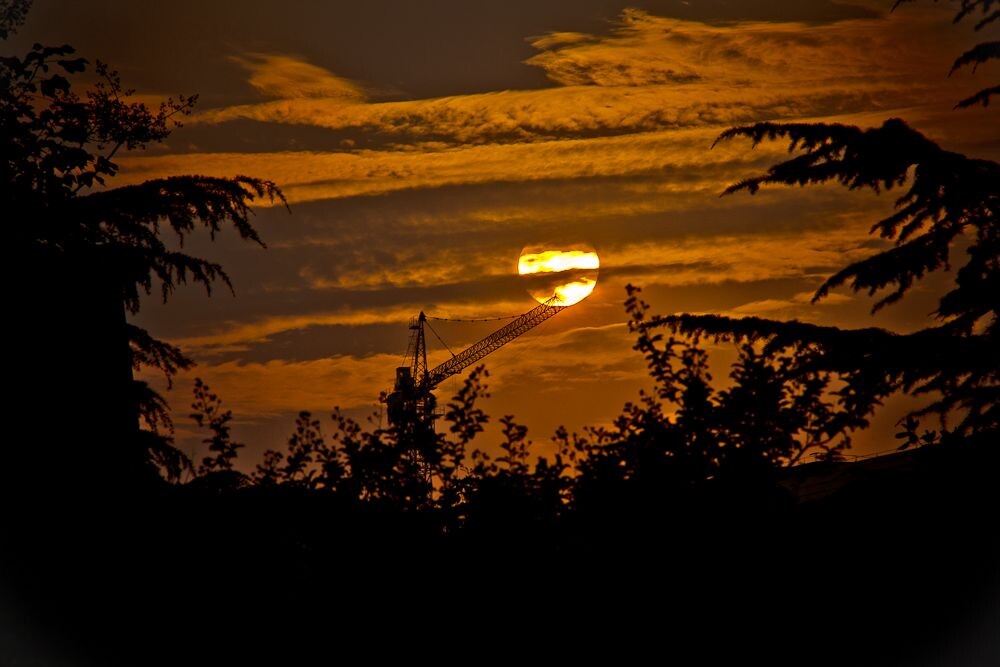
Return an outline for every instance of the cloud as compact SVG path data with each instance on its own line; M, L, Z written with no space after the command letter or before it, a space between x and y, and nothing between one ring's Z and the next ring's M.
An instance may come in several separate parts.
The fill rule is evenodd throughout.
M226 153L206 154L183 154L122 159L123 173L120 183L139 181L156 175L189 171L219 176L247 172L275 180L285 188L292 201L374 194L412 187L437 187L450 184L549 178L571 178L587 171L595 175L635 172L663 166L668 160L667 156L651 154L663 143L648 139L638 146L629 138L608 138L597 143L582 141L552 142L535 146L518 144L478 146L421 152L371 151L352 153L321 153L302 151L261 154ZM701 136L699 142L703 147L709 136ZM515 163L525 166L529 168L513 169ZM606 155L596 153L603 145Z
M267 97L287 99L322 98L331 102L358 103L365 101L365 95L360 87L344 78L337 76L325 69L288 55L259 53L248 53L241 56L231 56L229 60L239 65L250 72L248 83L261 94Z
M809 26L798 22L746 22L717 25L654 16L642 10L626 9L610 36L562 38L557 34L544 36L531 44L541 52L526 62L542 68L552 81L561 85L642 86L704 82L713 87L741 93L747 100L760 89L776 86L786 90L791 86L804 86L800 93L811 94L818 89L844 83L857 84L864 80L892 89L891 80L913 71L913 58L886 59L886 54L901 54L894 25L884 20L856 20Z
M351 308L334 311L304 313L285 316L271 316L259 317L250 321L219 323L213 332L191 336L174 338L170 341L197 358L205 358L212 355L244 351L252 344L263 342L278 334L319 326L350 325L354 326L389 323L399 324L401 328L416 315L412 305L400 305L392 307ZM495 316L497 312L518 313L524 309L524 301L492 301L488 303L444 302L437 304L437 312L444 313L453 318L478 318Z
M823 25L772 22L717 25L663 18L629 9L609 35L553 32L531 42L539 51L527 64L542 68L557 86L535 90L510 90L437 98L379 102L368 100L359 85L291 55L250 53L232 59L250 72L250 82L260 93L277 98L266 102L222 107L195 114L190 123L213 126L239 119L328 130L342 138L343 150L323 151L298 150L260 153L196 152L122 158L123 183L171 173L193 172L222 176L249 172L280 183L292 202L376 195L400 190L529 180L593 178L663 172L664 180L682 194L722 188L742 166L778 155L779 147L767 146L751 154L744 146L705 149L725 127L764 120L822 120L863 124L878 124L890 113L905 111L910 120L950 107L963 84L937 74L941 63L949 61L954 35L937 39L939 13L901 12L887 18L852 20ZM955 122L939 121L953 139Z
M816 304L811 303L815 292L799 292L788 299L768 299L746 303L731 310L730 314L739 315L760 316L770 318L789 319L795 317L801 317L802 313L807 313L815 307L843 304L853 302L853 298L845 294L836 293L828 295Z
M345 409L376 408L378 393L391 385L394 369L402 361L399 353L357 357L344 355L297 361L276 359L260 362L203 362L182 377L173 391L174 395L189 395L194 376L202 378L226 403L226 407L238 415L253 415L255 419L307 410L321 415L337 406ZM641 360L627 343L631 337L624 324L596 327L566 327L552 331L555 320L545 324L546 336L532 331L486 359L488 367L502 367L504 372L491 377L489 384L493 390L517 385L524 376L532 376L551 383L582 371L586 382L614 382L628 380ZM451 396L462 380L458 378L442 385L439 392L443 399ZM447 352L438 348L429 353L429 362L432 367L450 357ZM163 384L157 375L150 373L142 377L156 384Z
M577 85L528 91L508 91L399 102L348 103L342 98L293 98L207 110L192 117L189 123L214 124L243 119L275 123L307 125L334 130L353 130L360 135L352 142L361 142L369 136L394 137L399 149L422 150L421 142L444 145L534 141L539 139L634 133L661 129L746 123L761 118L778 119L915 105L924 91L912 82L858 76L809 84L802 80L762 80L741 82L738 88L726 88L728 82L711 83L702 81L681 86L665 85L642 79L651 75L645 70L630 85L608 86Z
M334 130L354 130L364 137L368 135L395 137L396 149L419 150L425 147L413 142L429 142L427 146L531 141L539 139L633 133L669 128L722 125L746 122L763 117L772 119L909 105L918 100L912 86L862 80L809 88L786 85L733 92L706 84L677 87L656 85L608 87L576 86L528 91L508 91L413 101L349 104L338 98L291 98L256 104L240 105L205 111L193 116L190 122L216 124L239 119L288 124L309 125Z
M601 317L620 322L622 314L617 304L627 282L637 282L650 286L692 286L796 278L816 279L825 274L823 267L835 267L868 254L862 224L796 233L744 234L627 242L602 250L599 290L587 300L586 310L597 312L596 306L615 304L611 311ZM316 307L330 299L321 297L324 289L342 290L348 287L362 291L369 285L368 274L360 270L338 275L335 281L314 277L307 291L314 296L312 309L285 315L263 315L240 321L217 322L208 333L175 337L171 341L198 359L211 359L221 355L236 357L284 333L322 327L398 324L401 330L419 309L450 318L478 318L520 313L531 305L524 295L529 285L513 275L513 257L509 267L491 261L469 262L465 277L467 282L443 292L454 296L428 302L428 293L397 294L397 302L389 304L353 299L356 303L336 309ZM373 275L380 276L385 290L413 289L416 278L424 279L428 288L438 287L443 277L453 279L463 273L454 266L458 253L445 249L392 273L373 271ZM510 292L481 286L492 276L513 287ZM766 308L770 306L758 302L742 308Z
M381 102L367 102L359 87L324 69L285 54L249 54L233 59L251 72L250 83L274 101L210 109L194 116L190 122L216 124L239 119L314 126L335 130L350 130L381 137L396 136L402 147L421 149L411 142L482 143L644 132L668 128L715 126L752 121L904 107L931 99L952 100L955 82L926 75L948 59L948 47L937 40L900 39L909 31L929 36L929 21L919 13L885 19L852 20L823 25L767 22L715 25L657 17L638 10L626 10L609 35L553 32L531 42L540 52L525 63L541 68L557 87L535 90L511 90L436 98Z
M718 133L714 128L641 133L631 135L526 143L487 144L403 152L394 150L343 152L290 151L271 153L187 153L119 159L122 169L116 184L134 183L168 174L191 173L225 177L244 172L273 180L281 186L292 203L386 193L400 190L473 184L604 177L661 173L665 181L682 178L686 189L721 191L741 169L769 155L778 155L781 148L773 145L752 153L734 143L707 150Z
M296 362L275 360L259 363L243 363L232 361L215 364L201 364L178 383L176 394L188 394L195 375L201 378L225 401L227 407L239 415L253 415L255 419L306 410L321 414L330 411L336 406L351 408L366 406L375 407L379 390L386 388L391 381L392 371L400 361L399 355L384 354L361 358L345 356Z

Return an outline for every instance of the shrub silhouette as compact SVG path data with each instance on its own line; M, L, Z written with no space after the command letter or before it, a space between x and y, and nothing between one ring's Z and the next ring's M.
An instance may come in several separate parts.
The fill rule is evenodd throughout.
M494 537L523 530L550 531L565 518L595 512L620 516L723 483L774 491L778 470L804 461L810 454L821 460L835 460L850 443L850 432L867 424L868 405L846 390L833 388L837 375L826 371L802 372L801 360L786 354L772 354L744 344L731 373L731 387L716 390L708 370L708 354L697 342L653 333L660 318L651 317L637 287L629 286L626 308L638 351L644 354L655 389L627 406L611 428L589 429L581 436L561 429L555 434L556 453L550 458L534 456L526 428L508 415L501 419L503 438L495 455L473 447L489 419L476 402L488 396L487 371L482 365L473 370L447 406L440 431L428 435L403 427L367 429L337 410L332 414L333 431L325 436L320 421L307 412L300 413L285 451L267 450L250 479L258 488L295 487L341 497L345 502L375 505L396 512L424 512L442 534L490 534ZM230 469L239 447L231 442L226 424L231 415L200 379L195 386L195 420L211 432L205 441L215 458L208 457L198 471L204 478L217 469Z

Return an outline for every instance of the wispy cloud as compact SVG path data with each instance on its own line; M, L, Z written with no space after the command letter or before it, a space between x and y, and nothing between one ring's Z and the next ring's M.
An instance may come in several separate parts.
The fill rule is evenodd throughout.
M335 311L323 311L284 316L271 316L256 318L249 321L220 323L213 332L192 336L176 338L171 341L197 357L204 358L211 355L243 351L253 344L263 342L278 334L316 326L363 325L390 323L404 325L415 315L413 306L408 304L392 307L376 307L343 309ZM524 309L524 301L494 301L487 303L469 303L461 301L452 302L444 301L436 305L437 311L455 318L477 318L493 316L498 312L516 313Z
M248 83L261 94L267 97L287 99L317 98L348 103L359 103L365 101L365 94L358 85L334 74L325 69L288 55L260 53L247 53L240 56L231 56L230 61L239 65L250 73Z
M926 113L951 107L961 83L933 73L948 59L954 36L936 39L937 14L930 21L923 11L820 25L769 22L714 25L658 17L630 9L607 35L553 32L531 42L540 52L526 62L543 70L556 86L535 90L510 90L428 99L372 101L361 85L289 54L245 53L231 58L249 73L248 83L269 101L209 109L190 118L191 124L216 125L239 119L328 129L343 137L343 150L326 152L303 150L266 153L198 153L123 158L124 182L184 171L224 176L247 172L276 180L293 202L381 194L400 190L464 184L618 176L663 172L666 185L683 171L684 180L675 189L688 193L720 189L751 161L768 157L762 149L750 155L743 147L705 150L723 127L762 120L826 120L874 125L892 113L922 105Z
M247 54L233 59L251 72L250 84L274 101L211 109L194 116L193 123L220 123L237 119L308 125L338 130L349 129L399 137L401 141L443 141L447 143L476 143L613 133L641 132L667 128L728 124L768 118L784 118L908 106L931 95L946 100L948 81L928 81L921 75L948 53L937 41L899 40L901 32L927 29L918 19L906 17L892 21L867 19L808 26L796 23L744 23L721 26L656 17L638 10L627 10L609 35L552 32L531 42L540 51L526 63L543 69L556 88L369 103L357 85L305 61L283 54Z
M264 417L306 410L322 413L336 406L347 409L375 408L379 391L388 388L394 367L401 363L400 354L395 352L358 357L343 355L298 361L277 359L261 362L226 361L200 363L196 373L227 401L227 406L238 413ZM489 365L501 364L505 374L491 379L490 385L495 390L518 383L520 377L528 375L553 381L570 376L569 369L586 370L585 380L591 382L628 380L641 361L630 347L630 335L623 323L600 327L559 327L543 336L532 334L512 344L489 360ZM450 355L439 347L431 352L429 359L431 366L446 360ZM174 392L181 394L189 392L191 380L185 377ZM441 389L446 394L455 388L452 383ZM151 373L146 379L157 382L159 378ZM608 406L612 411L619 406Z
M823 267L834 267L846 260L857 259L871 251L858 241L863 238L860 224L801 233L739 234L624 243L602 250L598 292L588 300L588 309L599 304L613 305L612 322L623 317L617 305L628 282L677 287L796 278L817 280ZM473 318L520 313L530 303L524 296L509 298L507 290L494 294L476 285L489 277L513 273L513 258L483 254L477 262L449 249L438 253L429 253L424 260L411 259L399 262L397 269L387 268L332 273L330 279L309 271L309 291L315 294L314 304L324 303L323 290L366 290L376 278L383 289L415 288L420 280L428 287L464 278L462 297L439 299L430 305L419 292L394 304L370 303L332 310L320 308L288 315L259 316L245 320L216 323L213 330L172 340L197 358L207 359L222 354L232 356L284 333L314 327L395 323L402 327L420 308L431 307L434 313L453 318ZM779 306L775 304L753 303L745 307L757 312ZM510 278L512 285L523 279Z
M712 152L706 151L716 133L712 131L686 130L622 136L529 143L490 144L433 150L333 152L294 151L262 154L226 153L180 154L120 159L123 171L120 183L137 182L156 175L191 172L222 176L245 172L273 179L281 185L292 202L376 194L405 189L509 181L565 179L647 173L655 170L684 169L686 181L699 174L720 190L727 175L716 170L727 163L744 163L758 157L726 147Z

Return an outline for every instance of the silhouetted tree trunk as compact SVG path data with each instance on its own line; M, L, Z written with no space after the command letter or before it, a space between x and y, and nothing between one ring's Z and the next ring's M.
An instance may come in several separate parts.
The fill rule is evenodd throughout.
M154 473L140 438L120 269L109 251L100 248L82 253L41 252L24 263L22 287L16 289L11 320L19 324L12 349L15 391L13 420L26 426L8 446L22 463L11 471L25 483L55 485L68 489L110 490L110 486L149 479Z

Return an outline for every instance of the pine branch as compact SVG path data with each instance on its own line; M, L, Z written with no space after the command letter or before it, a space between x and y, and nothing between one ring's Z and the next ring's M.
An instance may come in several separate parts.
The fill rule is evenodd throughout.
M991 23L1000 19L1000 10L995 10L990 14L989 14L975 24L974 29L977 31L981 30L982 28Z
M910 186L896 202L898 211L874 224L871 231L896 242L896 247L853 263L829 278L815 293L814 302L826 296L832 288L848 283L853 291L867 291L869 295L890 287L893 291L874 305L874 311L900 300L916 282L932 271L949 268L950 247L963 235L975 236L968 251L974 270L961 270L957 287L938 308L938 317L966 319L970 311L957 310L957 303L983 304L983 279L973 277L983 272L994 273L998 270L986 258L995 255L994 239L997 235L997 211L1000 207L1000 165L944 150L899 119L890 119L878 128L864 129L836 124L781 124L767 123L731 128L720 135L716 142L738 137L748 137L754 146L768 139L786 139L792 151L800 149L803 153L769 168L765 174L745 179L727 188L724 195L745 189L752 194L765 184L801 185L834 181L852 189L865 188L876 192L896 186ZM988 312L1000 311L1000 303L993 297ZM987 313L979 307L977 318Z
M972 48L960 55L954 62L949 72L950 75L959 69L970 64L972 65L972 70L974 73L979 65L993 59L1000 59L1000 41L994 42L986 42L977 44Z
M179 348L154 338L144 329L132 324L126 324L127 334L130 344L133 367L137 370L144 366L158 369L164 374L167 380L168 390L172 385L172 378L180 370L186 370L193 366L194 362L183 354Z
M971 96L960 101L955 105L955 109L965 108L981 104L985 107L989 107L990 98L995 95L1000 95L1000 85L981 90Z

